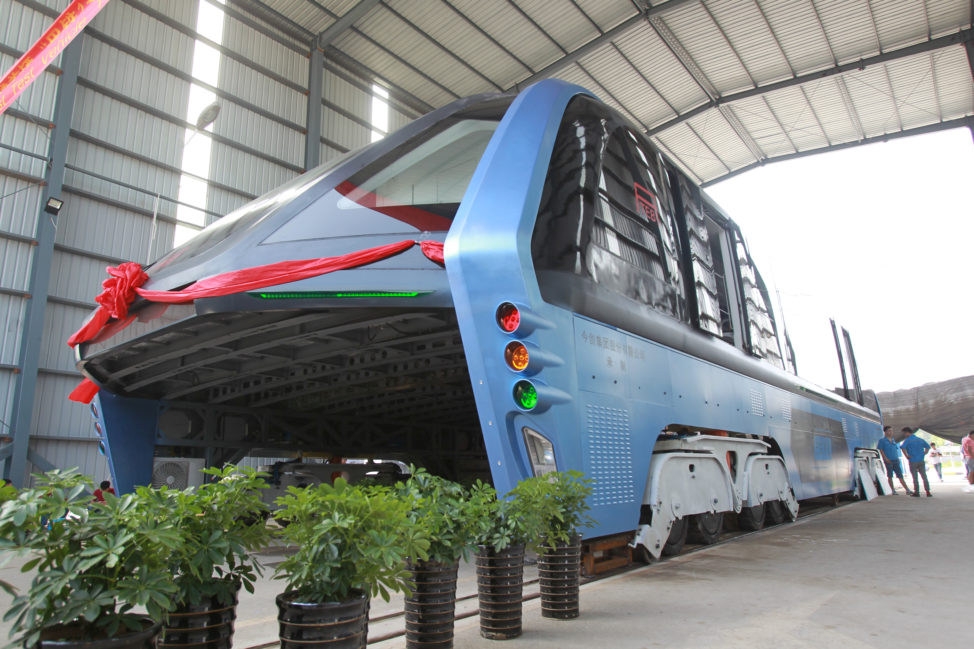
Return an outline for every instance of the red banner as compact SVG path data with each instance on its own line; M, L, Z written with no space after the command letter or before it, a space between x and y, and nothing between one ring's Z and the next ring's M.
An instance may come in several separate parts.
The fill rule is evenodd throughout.
M16 99L44 70L85 27L109 0L73 0L70 4L51 26L0 80L0 115L4 112Z

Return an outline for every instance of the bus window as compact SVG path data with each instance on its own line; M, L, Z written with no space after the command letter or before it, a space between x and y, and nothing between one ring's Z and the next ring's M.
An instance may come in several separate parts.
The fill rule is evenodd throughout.
M748 323L748 330L750 338L751 353L771 363L777 367L784 369L784 365L769 297L766 287L749 254L739 232L735 231L735 245L742 285L744 302Z
M686 316L681 269L670 208L662 193L656 152L615 113L587 97L576 97L568 106L556 138L532 240L532 252L543 299L624 328L628 312L632 314L632 302L683 320Z

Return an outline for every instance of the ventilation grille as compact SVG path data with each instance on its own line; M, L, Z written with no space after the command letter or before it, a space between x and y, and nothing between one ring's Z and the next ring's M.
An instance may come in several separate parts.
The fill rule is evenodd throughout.
M763 417L765 413L764 399L762 394L757 389L751 389L751 413L757 416Z
M586 410L588 434L588 451L592 475L586 476L593 479L593 492L590 500L591 506L620 504L634 502L636 497L633 479L631 428L627 410L589 405Z
M788 422L792 422L792 408L790 400L786 397L782 402L781 407L781 414L784 421Z

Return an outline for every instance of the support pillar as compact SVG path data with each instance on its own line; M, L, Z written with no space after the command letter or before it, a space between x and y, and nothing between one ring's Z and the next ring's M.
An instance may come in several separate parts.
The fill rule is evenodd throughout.
M306 171L320 165L320 145L321 131L322 97L323 55L317 36L312 42L309 60L309 73L306 127L306 146L304 167Z
M161 405L158 401L117 396L102 389L96 397L95 413L102 429L101 441L104 445L114 487L119 495L132 492L136 486L151 484L156 432Z
M18 360L19 371L16 384L12 414L13 448L7 466L9 479L19 488L26 484L26 468L41 348L43 340L44 320L49 292L57 221L58 217L47 213L44 209L49 198L61 198L65 163L82 49L83 38L75 38L63 51L61 62L62 73L58 84L53 121L54 127L49 149L48 162L35 236L36 242L31 267L26 311L22 329L23 333Z

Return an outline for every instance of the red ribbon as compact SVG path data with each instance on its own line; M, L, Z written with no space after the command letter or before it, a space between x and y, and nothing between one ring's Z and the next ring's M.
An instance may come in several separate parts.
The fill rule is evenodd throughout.
M128 262L106 269L110 276L102 284L104 291L94 299L100 305L84 325L67 340L68 346L73 346L94 339L114 320L112 333L116 333L135 318L128 318L128 310L137 295L149 301L176 304L188 303L200 298L215 297L287 283L367 264L390 257L418 244L426 257L440 264L444 263L443 242L405 240L396 243L384 245L335 257L280 262L220 274L198 281L179 291L153 291L140 288L148 278L138 263ZM89 403L98 390L98 386L86 378L69 396L70 400Z

